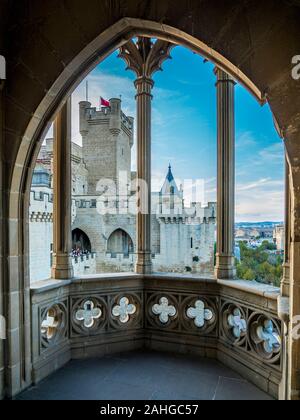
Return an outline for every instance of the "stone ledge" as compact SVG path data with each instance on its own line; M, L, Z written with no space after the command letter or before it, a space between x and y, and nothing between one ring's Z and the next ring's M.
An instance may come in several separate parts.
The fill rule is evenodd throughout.
M73 280L60 280L51 279L43 281L37 282L36 282L30 285L31 294L40 294L56 289L68 286L72 284Z
M244 280L216 280L219 285L235 289L241 291L254 294L262 297L276 301L280 295L280 289L276 287L255 282L248 281Z
M39 294L66 286L99 282L104 282L132 280L145 280L144 286L147 286L147 280L152 280L158 282L171 281L175 284L184 281L191 283L202 283L206 285L218 285L253 294L270 300L277 301L280 296L280 289L276 287L255 282L240 280L217 280L212 276L203 277L196 275L184 275L176 273L155 273L151 275L141 275L133 273L115 273L111 274L102 274L90 276L83 276L68 280L59 280L51 279L34 283L30 286L31 294Z
M93 282L106 280L110 281L113 280L119 280L117 281L132 279L142 279L143 277L144 276L138 274L132 273L102 273L104 274L90 275L77 277L71 280L72 284Z

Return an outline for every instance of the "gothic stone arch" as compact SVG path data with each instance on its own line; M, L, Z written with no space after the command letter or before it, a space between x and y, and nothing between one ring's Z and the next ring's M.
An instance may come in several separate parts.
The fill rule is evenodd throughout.
M9 367L7 371L7 395L14 395L30 383L31 363L28 258L28 234L26 226L29 184L39 144L57 110L76 86L93 67L118 47L134 36L140 35L157 37L181 44L207 57L244 84L262 103L267 96L280 128L286 133L290 163L296 157L292 145L299 141L300 86L290 76L291 57L296 54L299 36L299 10L289 2L285 2L280 8L276 0L244 2L230 6L227 1L214 1L202 3L197 0L177 1L163 1L142 2L137 6L135 1L121 2L100 2L91 0L88 9L82 2L61 6L60 13L56 13L57 3L37 4L31 10L32 29L25 23L26 4L14 5L13 11L8 8L2 15L5 20L1 29L13 27L7 39L8 78L5 89L5 143L7 147L4 164L6 168L3 189L7 195L3 211L7 224L4 253L9 259L4 271L8 276L5 290L10 300L7 313L8 325L9 348L15 350L8 352ZM293 214L298 211L299 188L294 181L295 196ZM300 227L295 224L294 238L300 238ZM299 168L294 161L294 175L298 177Z
M129 254L134 252L134 244L133 240L129 234L124 229L120 228L118 228L113 231L110 235L107 241L107 252L113 254Z

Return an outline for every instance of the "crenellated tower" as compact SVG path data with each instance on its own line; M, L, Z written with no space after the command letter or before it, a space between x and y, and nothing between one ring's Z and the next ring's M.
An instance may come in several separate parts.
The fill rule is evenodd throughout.
M100 180L105 179L110 179L117 183L120 172L128 172L128 184L130 183L131 173L131 151L133 144L134 120L132 117L128 117L122 112L120 99L114 98L110 100L110 107L102 107L100 111L91 106L90 102L84 101L79 103L80 125L80 132L82 136L83 157L88 173L88 194L93 195L97 195L97 185Z

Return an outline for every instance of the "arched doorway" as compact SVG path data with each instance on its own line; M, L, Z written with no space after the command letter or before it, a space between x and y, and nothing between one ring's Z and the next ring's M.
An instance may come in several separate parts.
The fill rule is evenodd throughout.
M79 251L81 253L90 253L92 252L92 248L90 240L86 233L81 230L82 229L77 228L72 231L72 248L73 252Z
M134 248L133 241L129 235L122 229L116 229L110 236L107 243L107 252L113 255L122 254L126 256L134 252Z

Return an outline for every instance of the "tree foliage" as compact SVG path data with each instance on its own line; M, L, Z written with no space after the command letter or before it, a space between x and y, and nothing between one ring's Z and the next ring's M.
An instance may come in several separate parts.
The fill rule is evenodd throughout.
M237 274L238 278L246 280L255 280L262 283L271 284L276 286L280 286L280 284L283 272L282 263L283 265L283 259L281 255L275 255L269 251L277 250L275 244L271 244L267 241L264 241L260 247L254 249L248 247L246 243L240 242L241 260L239 263L237 260Z

